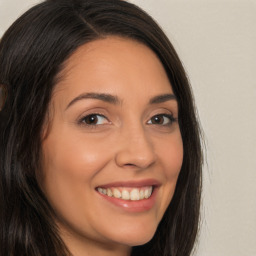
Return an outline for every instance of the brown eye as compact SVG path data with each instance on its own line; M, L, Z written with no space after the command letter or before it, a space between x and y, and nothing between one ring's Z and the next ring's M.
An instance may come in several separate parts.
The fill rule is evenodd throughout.
M164 122L164 116L155 116L150 120L152 120L152 124L163 124Z
M83 117L81 121L87 125L101 125L107 123L108 123L108 122L105 116L98 114L93 114Z
M159 125L171 125L175 120L175 119L172 115L164 114L158 114L160 115L156 115L152 117L148 123L150 124Z

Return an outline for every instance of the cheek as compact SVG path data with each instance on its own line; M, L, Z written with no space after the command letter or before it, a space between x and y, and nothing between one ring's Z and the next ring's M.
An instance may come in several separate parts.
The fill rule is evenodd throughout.
M43 147L45 167L44 168L45 172L49 175L54 174L60 174L66 176L75 177L79 178L80 174L84 179L89 178L94 175L98 171L105 165L109 158L107 154L102 152L107 152L105 144L99 144L87 139L85 140L83 139L71 138L63 140L56 138L48 138L48 140L44 142Z
M173 182L173 181L177 180L178 176L180 172L183 160L183 144L182 139L180 133L177 134L177 135L170 138L170 140L166 140L166 142L163 142L162 145L159 145L159 157L163 166L164 173L166 177L167 181Z
M168 140L162 141L161 145L158 145L158 154L161 166L163 171L164 181L163 187L161 189L162 196L161 198L159 207L161 215L160 214L161 219L164 213L171 201L175 191L176 185L180 172L183 160L183 145L181 137L178 132L175 136L171 136Z
M101 169L108 163L110 156L101 152L108 152L103 145L99 148L98 144L87 140L87 143L84 143L84 140L78 140L75 138L69 138L60 136L66 140L63 140L57 135L46 138L48 139L43 142L43 154L44 154L42 170L43 174L43 178L41 184L43 190L50 203L59 215L65 214L70 219L75 219L76 215L73 214L78 211L77 207L82 205L90 199L91 193L93 194L94 178Z
M85 219L84 216L89 216L88 205L93 205L92 197L93 199L94 187L94 178L111 159L111 157L106 144L96 143L89 139L84 140L73 137L69 137L55 134L56 135L49 136L43 143L43 163L42 167L43 177L41 184L43 190L50 203L59 217L63 220L70 222L68 225L76 226L77 223L81 223L81 219ZM87 222L83 224L87 227ZM60 138L66 138L64 140Z

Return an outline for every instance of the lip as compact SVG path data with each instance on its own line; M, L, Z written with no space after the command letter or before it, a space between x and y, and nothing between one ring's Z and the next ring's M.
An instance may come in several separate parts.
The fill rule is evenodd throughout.
M153 186L153 191L151 195L148 199L144 199L136 201L128 200L124 200L119 198L111 197L107 196L98 192L97 189L95 190L102 200L103 199L106 203L110 203L110 205L118 208L123 210L127 212L136 213L145 212L150 210L155 205L156 201L156 199L160 184L161 183L156 180L152 179L147 179L149 180L133 181L129 181L123 182L125 181L110 183L98 186L97 187L105 188L114 187L136 187Z
M97 186L97 188L99 187L103 188L118 187L141 187L148 186L159 187L161 183L158 181L154 179L144 179L146 180L132 181L120 181L109 183L102 185Z

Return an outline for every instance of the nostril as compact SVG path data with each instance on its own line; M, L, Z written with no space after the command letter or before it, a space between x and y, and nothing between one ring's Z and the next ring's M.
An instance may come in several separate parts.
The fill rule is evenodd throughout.
M132 169L134 168L143 169L147 168L153 164L154 164L157 158L157 156L154 149L154 146L149 139L145 135L141 135L139 139L138 138L138 131L135 136L129 136L127 140L127 135L122 137L119 142L119 146L117 149L115 157L116 164L121 167L128 167ZM129 133L131 133L131 130L129 130ZM135 142L135 138L136 140L137 138L136 143Z

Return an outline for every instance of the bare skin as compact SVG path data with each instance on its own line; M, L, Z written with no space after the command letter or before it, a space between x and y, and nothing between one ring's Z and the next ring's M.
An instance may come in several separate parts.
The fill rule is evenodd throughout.
M130 256L132 246L144 244L152 238L161 219L172 198L183 159L183 146L178 121L178 106L165 70L156 55L146 46L135 41L114 37L109 37L83 45L69 58L61 75L61 80L56 86L50 104L50 121L46 122L42 145L43 151L43 161L42 168L43 172L42 187L49 201L55 210L57 215L62 238L74 256L92 256L96 255L107 256ZM127 193L131 196L142 190L143 198L151 187L153 191L149 198L129 200L121 198L117 199L110 195L104 195L104 189L114 191L115 187L122 195Z

